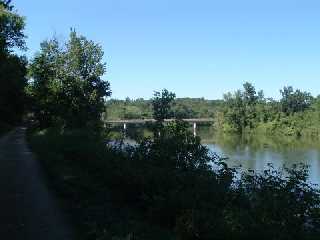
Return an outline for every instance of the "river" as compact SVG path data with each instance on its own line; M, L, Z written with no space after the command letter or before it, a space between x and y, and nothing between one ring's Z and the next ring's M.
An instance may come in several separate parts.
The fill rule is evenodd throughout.
M281 168L284 166L291 168L293 164L303 163L309 166L309 178L310 182L320 185L320 142L309 139L297 139L285 137L280 138L263 136L252 136L248 137L230 136L216 136L212 128L205 126L201 126L197 128L197 135L202 138L202 143L212 151L223 157L227 157L226 163L231 167L239 168L241 170L253 170L257 172L261 171L267 168L270 163L276 168ZM148 135L148 131L141 128L133 128L135 129L130 131L131 139L136 137L138 135Z
M202 143L207 146L212 151L224 157L228 157L227 164L231 167L238 167L244 170L250 170L261 171L266 169L270 163L277 169L284 167L292 167L292 165L302 163L309 166L309 181L315 184L320 184L320 142L309 139L297 139L285 137L277 137L255 136L246 137L232 136L215 136L214 132L209 128L204 127L199 129L198 134L202 139Z

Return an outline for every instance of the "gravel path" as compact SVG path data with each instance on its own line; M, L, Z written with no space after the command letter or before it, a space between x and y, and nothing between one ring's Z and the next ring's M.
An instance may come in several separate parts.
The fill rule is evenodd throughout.
M19 127L0 139L0 239L7 240L70 240L74 239L71 229L63 217L59 208L53 196L47 187L40 167L27 146L25 138L26 128Z

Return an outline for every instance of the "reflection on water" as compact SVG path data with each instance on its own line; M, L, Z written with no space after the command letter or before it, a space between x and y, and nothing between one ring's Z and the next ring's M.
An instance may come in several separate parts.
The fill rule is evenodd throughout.
M281 138L261 136L257 137L221 136L215 136L213 131L205 128L199 130L199 134L202 138L203 143L211 150L221 155L230 158L226 161L230 167L240 167L245 170L252 169L250 170L260 171L266 169L269 163L273 164L274 167L279 168L284 166L289 167L295 164L303 163L309 166L310 181L316 184L320 184L320 143L313 141L310 139L297 139Z
M260 171L266 169L269 163L272 163L274 167L279 168L283 166L289 167L295 164L303 163L308 165L310 168L310 181L316 184L320 184L320 142L314 141L310 139L299 139L281 138L261 136L257 137L222 136L216 136L212 128L205 126L201 126L197 128L197 135L201 137L203 144L213 151L224 157L228 157L227 164L231 167L240 167L244 170L250 170ZM138 139L144 136L150 136L150 132L147 129L136 126L127 132L127 137L134 139Z

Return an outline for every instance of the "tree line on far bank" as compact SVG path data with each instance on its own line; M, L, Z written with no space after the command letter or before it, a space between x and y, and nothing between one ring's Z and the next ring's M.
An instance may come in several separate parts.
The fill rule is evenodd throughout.
M302 91L298 89L294 90L291 86L280 89L281 99L277 101L271 98L266 98L262 91L257 92L255 88L252 84L247 82L243 86L243 90L238 90L233 93L228 93L224 95L224 103L222 108L216 114L215 127L223 133L252 134L279 135L299 137L303 136L320 138L320 128L319 124L320 116L320 97L314 97L308 92Z
M320 120L320 97L314 97L308 92L288 86L280 90L281 96L280 101L265 97L263 90L257 91L255 87L251 83L247 82L243 84L243 89L230 93L224 94L223 100L207 100L203 98L180 98L176 99L172 106L169 118L214 118L214 129L221 134L251 134L280 135L298 137L304 136L320 138L320 126L317 125ZM152 118L152 101L141 99L132 100L128 98L125 100L112 99L106 102L106 109L105 120L126 119L137 119Z
M103 51L100 45L93 42L71 30L69 40L65 42L60 42L54 37L41 43L40 51L28 62L25 56L19 56L16 52L17 48L23 52L26 48L24 29L25 25L25 18L20 16L14 8L10 0L0 0L0 84L0 129L4 129L11 125L17 125L27 113L31 113L43 128L55 125L71 128L94 128L98 129L102 127L101 117L103 112L104 119L119 119L152 118L152 101L140 99L134 100L127 99L123 101L112 99L106 102L106 98L111 95L110 84L102 79L105 69L105 64L102 60ZM320 98L311 96L311 94L291 87L284 87L281 91L282 98L278 101L264 96L263 91L257 92L254 86L246 82L241 90L225 94L223 100L211 100L186 98L176 99L172 107L169 117L176 118L215 118L214 128L221 133L229 133L244 134L248 133L272 135L278 134L288 136L305 136L320 137L320 128L317 124L320 120Z
M320 226L320 202L319 191L308 183L308 172L306 167L295 166L291 169L276 170L271 167L262 173L245 172L236 177L237 172L219 158L211 154L198 137L193 136L185 122L178 120L167 125L163 124L164 119L172 116L175 94L168 91L156 92L151 102L152 108L152 115L157 121L154 127L154 138L145 138L133 146L124 146L122 142L115 144L106 144L106 137L98 134L102 128L101 116L105 109L105 98L111 94L109 83L101 79L106 67L102 61L102 47L71 30L68 42L60 42L54 38L43 42L39 51L29 63L28 68L29 84L26 80L26 63L12 51L14 47L24 48L24 19L17 15L9 1L0 1L1 47L1 82L12 95L1 95L0 109L1 122L12 124L21 120L24 111L22 107L26 104L28 112L32 113L36 124L28 129L28 143L48 174L48 180L60 197L82 239L170 239L174 240L249 239L283 240L298 239L314 240L319 238ZM244 92L229 96L230 105L226 104L219 109L230 125L238 123L238 117L244 116L240 123L247 128L254 128L259 102L269 107L269 102L263 103L262 93L256 94L252 85L246 83ZM310 108L309 104L292 104L288 99L287 107L282 110L285 116L297 114ZM289 100L297 94L288 89ZM241 109L239 116L231 111ZM295 112L289 112L293 105ZM10 97L14 98L11 104Z
M106 102L106 120L127 119L148 119L152 118L153 111L152 106L152 100L146 100L142 98L135 99L126 98L125 100L111 99ZM176 98L173 104L169 118L181 118L185 119L190 118L213 118L217 110L221 105L223 101L221 100L207 100L203 98Z

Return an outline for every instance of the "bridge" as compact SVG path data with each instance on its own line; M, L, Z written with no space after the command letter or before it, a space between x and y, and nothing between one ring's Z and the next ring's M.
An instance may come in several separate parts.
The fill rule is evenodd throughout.
M110 120L104 121L106 125L107 124L123 124L123 128L125 132L127 128L127 124L138 124L153 123L157 121L154 119L120 119L118 120ZM182 120L189 123L193 124L193 132L196 137L196 134L197 124L204 123L210 123L214 122L214 119L212 118L193 118L191 119L180 119ZM165 119L164 122L173 122L177 120L178 119Z
M105 121L105 123L116 124L122 124L127 123L140 124L152 122L156 122L156 120L154 119L121 119L117 120L109 120ZM195 118L191 119L182 119L183 121L191 123L209 123L214 121L214 119L212 118ZM165 119L164 122L172 122L178 120L176 119Z

